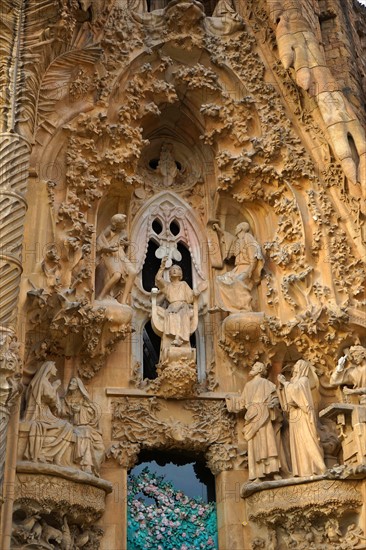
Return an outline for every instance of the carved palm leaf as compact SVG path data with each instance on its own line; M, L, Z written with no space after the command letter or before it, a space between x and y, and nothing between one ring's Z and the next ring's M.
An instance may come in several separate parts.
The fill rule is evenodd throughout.
M0 83L4 93L3 98L7 106L3 110L4 116L3 131L14 130L19 123L26 120L28 124L34 122L34 95L30 93L40 71L39 61L41 56L39 48L44 48L45 43L43 39L46 31L54 27L59 18L59 4L53 0L32 0L28 1L22 0L2 0L2 12L0 20L0 32L1 38L0 52L2 59L6 60L0 75Z
M37 99L37 123L35 131L43 127L47 131L52 131L50 127L50 115L55 109L55 104L60 101L67 98L69 91L68 85L77 67L93 67L100 57L102 50L93 44L82 49L75 49L58 56L49 66L42 80Z

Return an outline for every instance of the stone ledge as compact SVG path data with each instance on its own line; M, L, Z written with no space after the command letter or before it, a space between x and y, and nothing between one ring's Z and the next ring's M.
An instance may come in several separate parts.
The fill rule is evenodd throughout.
M112 484L108 481L86 473L85 472L68 467L44 463L38 463L27 461L21 461L17 463L17 473L41 475L48 475L62 478L66 480L88 485L95 487L102 490L108 494L112 492L113 488Z
M150 399L154 397L164 399L166 399L157 393L148 393L142 389L134 388L127 388L107 387L105 390L107 396L116 397L120 396L144 398L150 398ZM206 392L194 395L187 398L188 401L195 400L224 400L229 392L216 392ZM238 392L238 396L240 395Z
M320 476L313 476L313 478L302 478L294 482L294 478L286 480L286 484L278 485L277 481L272 483L277 484L255 493L247 494L245 498L248 516L248 520L263 522L270 524L283 523L285 517L289 514L293 514L301 516L305 515L310 518L335 513L340 515L346 511L355 510L362 506L361 482L356 480L334 479L325 479Z
M366 465L361 464L351 467L343 465L341 466L336 466L323 474L322 475L302 477L294 477L278 480L258 482L248 482L243 485L241 489L241 497L246 498L257 492L292 486L303 485L309 483L317 482L325 480L330 481L336 481L340 480L344 481L349 480L357 480L366 478Z

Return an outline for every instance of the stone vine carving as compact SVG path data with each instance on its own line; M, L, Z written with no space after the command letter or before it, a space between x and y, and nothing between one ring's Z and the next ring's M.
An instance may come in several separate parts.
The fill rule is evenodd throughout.
M0 488L2 488L4 470L6 453L7 431L11 413L13 412L16 401L22 390L22 385L20 380L21 376L21 361L19 355L19 345L12 333L3 332L0 336Z
M36 288L28 292L30 305L29 310L30 328L29 335L32 342L27 367L29 371L34 371L34 364L39 360L49 356L79 355L80 359L78 369L79 375L86 379L92 378L104 363L105 358L112 350L116 342L124 338L131 333L131 324L132 310L127 306L106 304L102 302L96 302L93 306L84 298L76 298L64 291L52 292Z
M166 407L164 402L154 397L142 399L129 397L114 402L114 407L112 429L112 437L113 443L107 454L116 459L125 467L129 468L133 466L141 449L189 449L205 453L211 471L215 474L220 471L232 469L237 447L234 420L228 415L222 402L206 402L204 407L200 401L190 400L184 402L184 407L191 419L189 423L162 417L161 413Z

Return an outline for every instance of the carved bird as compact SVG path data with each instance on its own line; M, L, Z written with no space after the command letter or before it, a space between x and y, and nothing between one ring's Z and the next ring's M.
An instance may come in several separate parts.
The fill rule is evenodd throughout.
M75 542L75 547L78 549L82 548L88 543L90 538L90 534L88 530L86 530L78 536L76 537Z

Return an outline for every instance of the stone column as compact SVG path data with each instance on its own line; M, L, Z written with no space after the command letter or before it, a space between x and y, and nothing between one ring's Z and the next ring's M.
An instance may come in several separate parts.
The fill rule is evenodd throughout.
M245 532L244 528L245 520L245 506L244 501L240 495L240 489L247 477L247 472L235 470L225 471L218 474L215 479L216 487L216 495L217 513L219 549L228 550L245 550L249 548L249 544L245 544Z
M103 468L102 474L103 478L109 481L113 484L113 492L107 496L104 518L108 518L108 523L103 523L104 535L101 541L101 545L100 550L127 550L127 469L120 466L114 461L109 461Z

